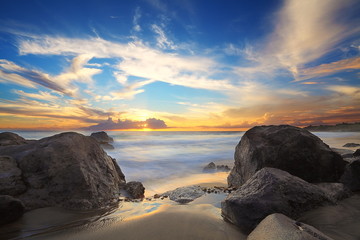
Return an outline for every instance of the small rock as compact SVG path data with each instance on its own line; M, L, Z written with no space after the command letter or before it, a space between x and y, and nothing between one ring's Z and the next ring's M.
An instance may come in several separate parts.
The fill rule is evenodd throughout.
M0 195L0 225L6 224L14 221L21 217L24 214L25 210L24 204L18 199L12 197L7 195Z
M183 187L177 188L175 190L169 191L161 195L164 196L169 196L170 200L183 204L190 202L204 195L204 193L201 187L199 186L191 186L187 187Z
M217 165L216 169L218 170L216 171L223 172L227 172L231 170L227 165Z
M345 143L347 144L343 145L343 147L356 147L360 146L360 144L356 143Z
M203 172L214 172L216 170L216 166L214 162L210 162L208 165L203 168Z
M156 199L160 198L160 195L159 194L155 194L154 197Z
M247 240L307 240L333 240L312 226L299 222L289 218L282 214L277 213L267 216L249 235Z
M133 181L126 183L126 184L124 188L129 194L133 199L145 198L144 197L144 195L145 189L141 182Z

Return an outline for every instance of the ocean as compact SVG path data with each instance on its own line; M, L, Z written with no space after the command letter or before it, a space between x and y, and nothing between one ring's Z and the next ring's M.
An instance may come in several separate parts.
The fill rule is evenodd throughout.
M141 202L131 203L121 202L118 208L106 213L88 212L76 212L55 208L49 208L39 209L26 213L21 220L4 228L0 228L0 237L8 237L12 239L20 239L38 235L34 239L79 239L76 234L82 234L90 231L96 233L103 229L108 232L109 227L114 230L110 237L103 239L118 239L119 235L132 237L137 234L152 235L149 239L166 239L172 231L184 227L183 231L176 233L181 236L182 232L189 232L193 234L198 234L204 239L247 239L242 235L232 225L224 222L221 217L220 202L225 198L225 194L209 194L185 206L176 204L169 200L145 200ZM203 132L121 131L107 131L108 135L114 138L114 150L105 150L109 155L116 159L126 177L126 181L141 181L146 189L145 197L150 197L157 193L162 193L177 187L198 184L209 184L213 186L225 185L228 172L204 173L203 169L208 163L225 164L232 168L234 161L234 151L244 132ZM304 215L300 220L312 225L335 239L355 240L360 238L359 226L360 222L360 193L352 197L341 202L336 206L330 206L317 209ZM351 142L360 143L360 132L315 132L329 147L340 148L345 144ZM59 132L14 132L27 139L39 139L53 135ZM211 221L206 227L208 238L198 227L200 222ZM224 231L232 233L231 237L223 235L214 238L210 235ZM92 132L80 132L88 137ZM152 221L156 225L146 228ZM145 227L146 231L134 231ZM163 238L159 238L159 234L165 234ZM164 227L174 230L165 231ZM191 219L194 224L187 224ZM357 148L345 148L353 150Z

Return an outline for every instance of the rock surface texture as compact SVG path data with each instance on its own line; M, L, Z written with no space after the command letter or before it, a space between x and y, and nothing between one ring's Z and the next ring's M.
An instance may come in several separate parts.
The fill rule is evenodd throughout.
M17 145L25 144L27 143L25 139L18 135L14 133L8 132L4 132L0 133L0 146Z
M22 216L24 214L25 208L22 202L19 200L7 195L0 195L0 225L12 222L16 220Z
M0 147L0 155L12 157L16 162L12 167L13 176L9 176L17 180L19 169L21 172L21 179L27 188L21 194L19 190L14 196L22 201L27 209L32 209L50 206L58 206L73 209L91 209L105 207L117 200L120 186L124 185L125 179L119 167L113 159L109 157L94 139L73 132L59 134L36 141L31 141L26 144ZM14 189L6 191L17 191L15 186ZM21 181L13 186L21 185Z
M145 189L141 182L133 181L126 183L125 187L124 188L128 193L131 197L135 199L144 198Z
M228 183L229 187L239 187L243 184L254 174L259 170L265 167L269 167L281 169L301 178L309 182L334 182L338 181L343 172L346 163L339 154L333 151L319 138L308 131L300 128L286 125L278 126L261 126L255 127L249 130L244 134L236 148L235 153L235 165L228 177Z
M236 191L231 193L222 203L222 214L225 219L238 226L243 232L248 233L252 231L260 221L261 221L267 216L274 213L281 213L295 219L301 215L299 214L322 205L333 203L332 199L318 187L286 172L275 168L263 168L254 175Z
M114 146L111 144L110 143L114 142L113 138L109 136L108 135L106 132L102 131L100 132L96 132L91 134L90 136L94 138L101 146L103 149L112 150L114 149Z
M167 196L171 199L170 200L183 204L188 203L204 195L205 193L201 187L199 186L190 186L188 187L183 187L177 188L174 190L163 193L162 196Z
M312 226L293 220L282 214L277 214L277 213L268 216L262 221L260 223L248 237L247 240L333 240Z
M352 191L359 191L360 189L360 159L355 159L355 160L348 164L345 169L344 173L340 180L342 183Z
M22 171L18 168L17 162L12 158L7 156L0 156L0 195L9 195L13 196L18 195L26 191L26 187L22 179L21 175Z

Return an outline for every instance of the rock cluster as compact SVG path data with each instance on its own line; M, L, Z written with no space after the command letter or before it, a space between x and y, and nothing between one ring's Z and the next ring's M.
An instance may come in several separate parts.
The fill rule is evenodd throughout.
M249 239L265 239L263 234L268 231L267 239L331 239L312 227L295 221L288 218L296 219L304 212L323 205L332 204L351 195L349 188L354 191L360 189L360 160L353 160L348 165L339 154L333 151L317 137L306 130L291 126L282 125L280 126L261 126L252 128L244 134L235 151L235 164L228 178L228 187L237 187L237 190L230 193L222 203L222 214L224 219L236 225L246 233L254 232L249 235ZM350 152L341 152L346 155Z
M227 165L217 165L213 162L211 162L203 168L203 172L227 172L231 170Z
M5 134L9 139L2 137L1 143L7 143L0 147L0 194L5 195L10 195L22 202L27 210L44 207L53 206L57 206L72 209L91 209L107 207L117 201L119 195L119 191L125 184L125 179L124 175L114 159L107 155L94 138L85 136L74 132L66 132L35 141L24 141L21 137L14 134Z

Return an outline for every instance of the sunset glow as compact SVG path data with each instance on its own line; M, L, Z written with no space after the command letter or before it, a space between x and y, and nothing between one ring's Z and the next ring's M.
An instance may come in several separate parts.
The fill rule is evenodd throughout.
M290 124L300 126L360 121L360 55L359 0L335 0L205 1L155 0L115 1L26 1L2 1L0 9L0 129L74 129L103 130L230 131L247 129L255 125L274 124Z

